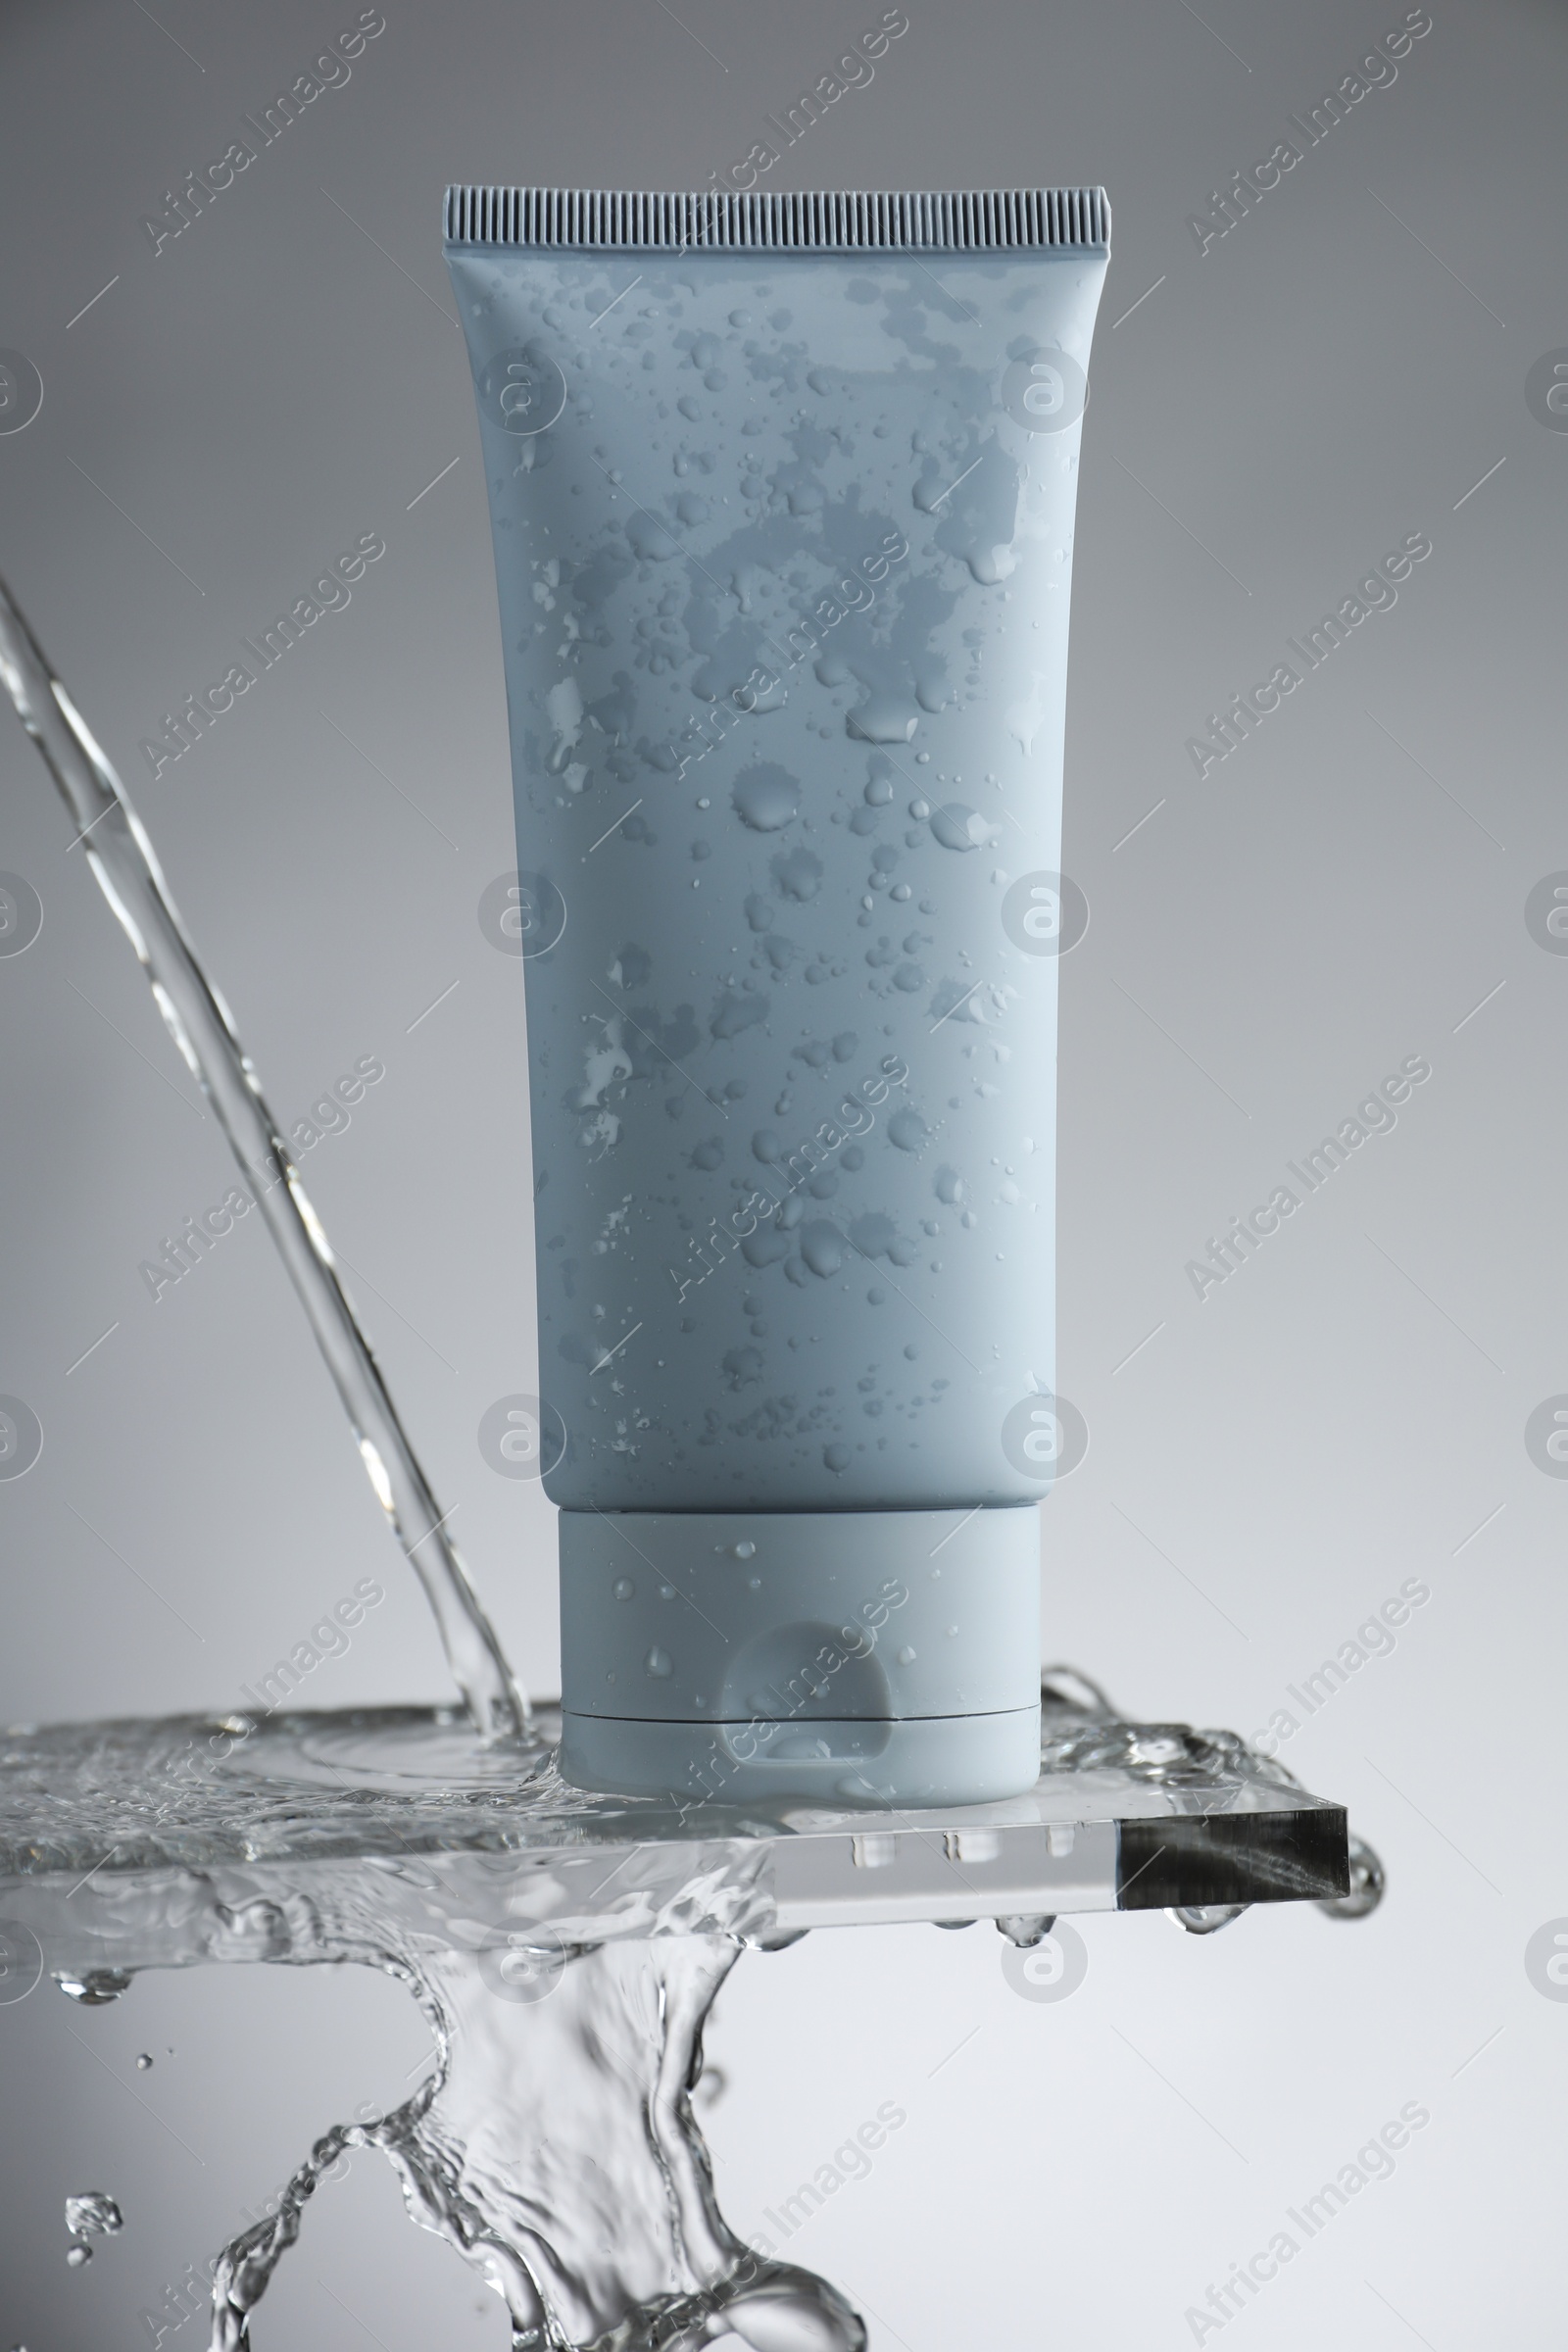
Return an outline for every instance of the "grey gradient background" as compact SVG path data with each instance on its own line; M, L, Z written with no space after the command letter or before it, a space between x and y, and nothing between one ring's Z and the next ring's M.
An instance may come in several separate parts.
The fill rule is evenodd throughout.
M745 2230L890 2097L909 2123L788 2247L859 2297L879 2347L1055 2343L1119 2352L1192 2343L1184 2312L1409 2100L1431 2125L1223 2333L1278 2352L1555 2345L1567 2009L1526 1979L1527 1939L1568 1908L1560 1825L1565 1487L1527 1457L1526 1415L1568 1384L1562 1222L1564 960L1526 932L1529 888L1568 862L1561 716L1568 442L1526 409L1530 364L1568 341L1562 255L1568 24L1561 6L1433 2L1434 31L1241 225L1201 256L1185 220L1404 14L1364 0L1114 0L1092 6L909 2L910 30L770 175L775 187L1106 183L1116 227L1085 434L1068 722L1066 852L1094 921L1062 973L1059 1383L1090 1420L1090 1455L1045 1511L1047 1647L1101 1676L1127 1710L1252 1730L1407 1577L1432 1600L1282 1751L1383 1849L1392 1891L1368 1926L1259 1912L1204 1944L1151 1917L1084 1921L1088 1982L1059 2006L1017 1999L990 1930L829 1933L737 1971L709 2041L727 2082L706 2113L726 2212ZM138 801L277 1106L290 1119L360 1054L388 1072L304 1170L465 1547L525 1679L554 1686L553 1529L542 1497L480 1462L476 1424L496 1396L534 1385L519 967L480 938L475 902L514 858L493 575L468 377L438 250L447 177L684 188L737 158L881 9L386 4L387 29L309 115L155 260L137 222L358 10L11 3L0 25L5 264L0 330L43 374L42 413L0 446L0 563ZM0 1493L0 1717L17 1720L227 1704L362 1576L389 1594L311 1692L319 1705L443 1692L437 1644L383 1530L301 1320L254 1218L155 1307L136 1265L231 1178L21 729L0 719L0 861L39 891L43 932L0 969L5 1233L0 1379L43 1419L42 1459ZM46 1989L0 2013L8 2175L0 2212L0 2339L39 2351L148 2342L135 2315L274 2189L319 2129L416 2070L426 2037L395 1985L348 1973L239 1970L141 1981L117 2009L82 2014ZM256 2346L502 2344L505 2319L453 2254L404 2222L391 2175L368 2155L319 2199L255 2328ZM194 752L153 783L136 740L364 530L387 557ZM1410 531L1434 554L1257 735L1200 783L1183 741ZM1198 1302L1183 1265L1409 1054L1432 1080L1239 1275ZM61 2199L87 2185L122 2197L126 2233L69 2274Z

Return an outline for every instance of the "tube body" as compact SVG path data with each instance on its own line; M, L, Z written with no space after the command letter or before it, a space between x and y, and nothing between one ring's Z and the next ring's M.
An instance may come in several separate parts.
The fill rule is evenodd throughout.
M1103 201L1084 202L1078 241L964 249L813 244L627 248L559 240L561 217L453 191L447 253L472 363L491 507L512 732L519 864L515 924L525 959L546 1492L562 1506L564 1767L589 1783L731 1797L789 1788L851 1801L961 1801L1029 1786L1037 1770L1038 1528L1063 1437L1053 1399L1056 967L1080 918L1057 871L1071 552L1088 349L1106 260Z

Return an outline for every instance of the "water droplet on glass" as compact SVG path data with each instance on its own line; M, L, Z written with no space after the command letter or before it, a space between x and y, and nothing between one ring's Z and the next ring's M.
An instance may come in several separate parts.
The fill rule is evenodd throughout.
M1192 1935L1204 1936L1216 1933L1242 1915L1248 1905L1185 1905L1168 1909L1166 1915L1173 1923Z
M651 1679L667 1679L673 1674L673 1663L668 1653L657 1644L648 1651L645 1661L645 1671Z
M823 1450L823 1460L826 1467L834 1473L840 1473L848 1467L852 1456L850 1447L842 1443L835 1442L826 1446Z
M127 1988L131 1980L127 1972L107 1968L86 1970L79 1976L61 1974L56 1980L62 1992L81 2006L102 2006L118 1999Z
M755 1556L757 1549L756 1544L749 1540L744 1540L733 1545L733 1554L738 1559L746 1560Z
M67 2229L74 2236L102 2233L113 2234L123 2229L122 2216L116 2200L105 2191L90 2190L65 2197L65 2216Z
M801 1250L803 1257L812 1273L824 1279L839 1271L843 1263L843 1242L837 1228L824 1220L808 1224L801 1236Z
M762 763L740 774L732 788L732 803L741 818L753 830L760 832L778 831L789 824L798 814L801 788L797 779L775 763Z
M618 1600L624 1602L631 1600L634 1596L636 1588L634 1582L628 1577L623 1576L615 1580L612 1589L613 1596Z
M135 2064L138 2071L148 2071L153 2065L154 2061L150 2054L144 2052L137 2055Z
M92 2250L91 2245L83 2241L75 2241L69 2245L66 2254L67 2265L74 2269L82 2267L91 2260Z
M903 1666L908 1666L916 1661L916 1650L911 1646L906 1644L897 1652L897 1663Z
M846 723L847 733L853 738L879 744L906 743L912 739L919 714L905 699L886 694L871 696L866 703L847 714Z
M1054 1915L1004 1915L996 1920L997 1929L1017 1948L1029 1949L1044 1940L1054 1925Z
M950 851L966 852L988 844L992 837L990 827L979 813L961 804L951 803L935 810L930 820L932 834L939 843Z

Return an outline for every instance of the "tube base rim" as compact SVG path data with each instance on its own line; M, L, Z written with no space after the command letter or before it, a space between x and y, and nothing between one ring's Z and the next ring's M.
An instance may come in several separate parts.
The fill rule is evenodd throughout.
M816 1718L790 1724L685 1722L564 1713L559 1768L570 1784L588 1790L726 1806L792 1801L872 1809L956 1806L998 1801L1031 1790L1040 1771L1040 1713L1037 1705L994 1713L916 1718Z

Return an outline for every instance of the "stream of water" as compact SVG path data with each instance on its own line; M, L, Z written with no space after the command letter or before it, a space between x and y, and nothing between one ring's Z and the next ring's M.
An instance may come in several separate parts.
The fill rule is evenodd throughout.
M61 794L98 884L141 963L173 1042L205 1094L258 1203L334 1383L374 1493L429 1601L455 1682L483 1737L527 1740L532 1732L528 1708L488 1622L339 1275L330 1246L220 993L205 971L177 912L152 844L118 776L48 662L9 591L0 581L0 677Z

